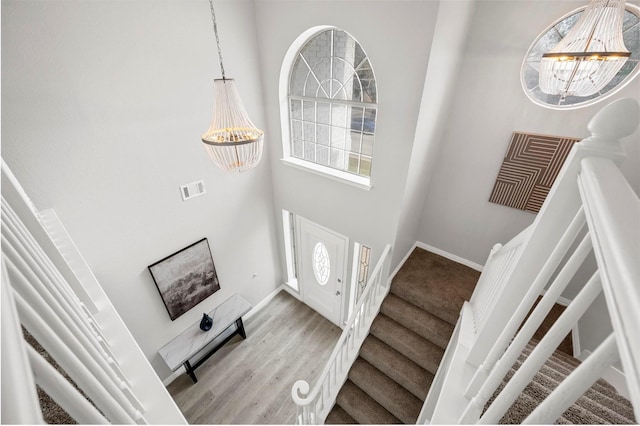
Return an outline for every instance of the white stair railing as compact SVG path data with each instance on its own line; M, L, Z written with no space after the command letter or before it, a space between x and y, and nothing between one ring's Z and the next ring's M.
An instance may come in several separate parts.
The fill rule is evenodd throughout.
M379 311L380 307L390 288L389 275L389 268L391 257L391 246L387 245L371 274L366 287L344 329L323 371L312 390L306 381L300 380L293 385L292 392L292 397L297 407L296 424L323 424L329 412L335 403L338 392L346 380L349 371L357 357L361 346L368 334L372 323Z
M572 404L615 362L621 360L636 418L640 418L640 333L636 332L640 319L640 264L640 201L616 165L625 157L619 139L633 133L638 126L640 108L634 99L621 99L607 106L588 123L592 136L574 146L543 206L531 227L504 247L494 247L470 302L463 307L461 317L418 421L422 423L469 423L496 424L600 293L604 293L614 332L526 419L526 423L552 423ZM486 410L485 405L501 384L503 379L591 251L595 254L597 270ZM523 322L538 297L546 287L546 292L524 323ZM489 301L491 309L477 305ZM516 255L508 255L507 250L517 250Z
M35 389L36 383L72 417L80 424L100 424L107 423L130 424L167 423L186 424L184 417L169 395L87 266L53 211L48 212L49 226L58 230L57 243L52 240L39 213L7 166L2 162L2 347L2 423L44 423ZM22 333L23 326L67 374L81 391L72 386L66 378L24 340ZM73 249L62 255L60 245ZM85 276L80 280L76 271L82 271ZM73 259L77 265L71 266L67 259Z

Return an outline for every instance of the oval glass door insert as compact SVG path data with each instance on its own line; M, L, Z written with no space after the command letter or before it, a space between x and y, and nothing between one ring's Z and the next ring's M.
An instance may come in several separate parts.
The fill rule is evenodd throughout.
M326 246L322 242L318 242L315 246L313 251L312 258L312 262L314 275L318 283L323 286L328 282L330 274L330 261L328 252Z

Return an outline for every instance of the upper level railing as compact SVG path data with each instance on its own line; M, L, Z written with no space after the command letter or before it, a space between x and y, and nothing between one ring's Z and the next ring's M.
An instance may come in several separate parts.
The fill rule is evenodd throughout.
M130 424L165 423L186 424L184 417L162 384L76 248L52 209L43 216L39 213L5 163L2 169L2 423L44 423L36 391L36 383L73 418L80 424L102 424L107 423ZM29 332L74 382L77 388L24 340L22 328Z
M530 228L503 247L497 246L492 251L470 302L463 307L460 319L419 418L419 423L473 423L494 424L498 422L560 343L601 293L605 296L613 331L588 358L553 391L524 422L551 424L572 404L614 363L621 361L636 417L640 419L640 335L637 331L640 315L640 201L617 166L625 157L619 138L632 134L639 125L640 108L634 99L621 99L604 108L588 123L592 136L574 146L539 213ZM514 363L570 282L577 280L576 273L592 251L595 255L594 273L488 408L485 407ZM544 289L544 295L532 309Z
M389 277L389 267L391 259L391 246L387 245L370 276L365 289L345 326L341 335L325 367L311 391L308 383L303 380L296 381L292 389L292 397L297 407L296 424L323 424L336 399L338 392L346 380L349 371L358 355L361 346L368 334L372 323L379 311L380 307L390 288Z

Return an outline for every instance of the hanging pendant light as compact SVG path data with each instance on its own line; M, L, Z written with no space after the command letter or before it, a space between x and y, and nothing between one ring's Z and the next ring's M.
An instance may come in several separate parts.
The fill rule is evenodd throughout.
M215 100L211 122L209 128L201 137L204 146L211 159L217 166L226 171L231 172L237 171L242 172L254 168L260 161L262 154L264 132L256 127L251 121L245 110L235 85L234 79L226 78L222 58L215 14L212 0L209 0L221 71L223 78L214 80L214 86Z
M625 0L592 0L568 33L553 49L542 55L540 67L540 88L545 94L560 95L563 99L568 96L587 97L599 92L612 80L631 55L624 45L622 30L625 7Z

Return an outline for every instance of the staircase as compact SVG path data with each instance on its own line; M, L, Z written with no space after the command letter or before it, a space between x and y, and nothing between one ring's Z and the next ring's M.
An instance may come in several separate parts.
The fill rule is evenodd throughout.
M372 324L370 334L365 340L332 409L326 419L325 424L415 424L445 350L453 332L458 313L464 301L470 298L479 275L476 271L435 254L416 248L393 280L390 291L383 303L379 314ZM632 404L604 380L599 380L557 420L557 424L635 424ZM571 347L570 334L560 346L565 351L557 350L547 361L500 421L499 424L520 424L580 362L565 352ZM555 305L554 309L514 364L495 394L486 405L489 406L522 364L543 336L563 310L563 306Z
M469 300L479 276L479 272L424 250L417 248L411 254L392 282L390 293L386 297L356 360L349 373L347 380L338 394L336 404L325 420L327 424L361 423L366 424L415 423L455 326L461 308L465 300Z

